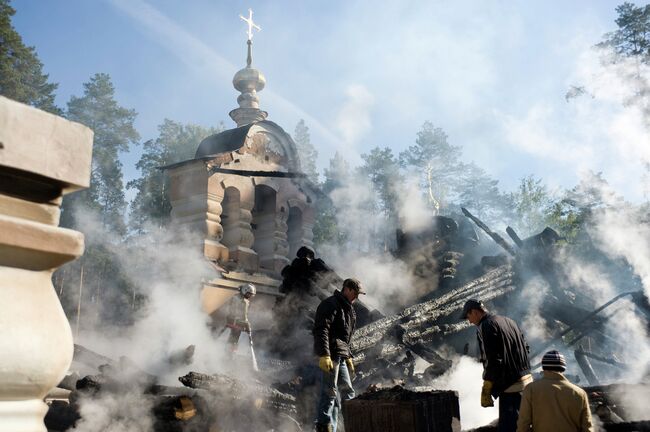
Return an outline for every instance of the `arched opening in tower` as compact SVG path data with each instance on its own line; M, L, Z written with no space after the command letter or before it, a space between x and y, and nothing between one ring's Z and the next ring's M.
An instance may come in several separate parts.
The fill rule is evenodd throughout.
M222 209L221 222L223 229L223 235L222 242L230 251L234 252L240 244L241 240L241 234L239 225L240 219L240 194L239 190L233 187L227 187L224 193L224 198L222 202Z
M302 210L297 207L290 207L289 214L287 222L288 228L287 234L289 246L289 258L291 259L295 257L298 250L302 245L303 239L303 221Z
M271 187L264 185L257 185L255 188L255 202L252 214L252 223L254 238L253 249L257 252L259 259L260 267L266 269L273 270L273 262L275 247L276 215L276 192Z

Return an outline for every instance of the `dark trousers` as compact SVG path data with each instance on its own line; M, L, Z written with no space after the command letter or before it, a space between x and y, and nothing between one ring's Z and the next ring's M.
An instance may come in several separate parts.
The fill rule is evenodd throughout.
M518 415L521 402L521 395L520 391L515 393L502 393L499 397L499 413L498 432L516 432Z

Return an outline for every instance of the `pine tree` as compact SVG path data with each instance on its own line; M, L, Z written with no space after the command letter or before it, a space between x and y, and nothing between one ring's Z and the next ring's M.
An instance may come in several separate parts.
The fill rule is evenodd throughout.
M417 134L416 144L399 154L399 162L403 167L413 170L420 178L420 184L429 199L429 203L436 213L446 208L453 199L452 193L454 189L454 185L463 167L460 161L461 153L460 147L449 145L447 134L440 128L436 128L432 123L427 121L423 124L422 128Z
M349 163L337 151L329 163L329 168L324 169L324 181L322 185L322 189L326 196L320 198L316 203L316 216L313 229L314 237L314 243L317 249L323 244L332 243L340 245L345 242L347 235L339 226L337 220L337 209L329 195L335 190L343 187L351 181L352 174Z
M218 129L211 128L209 129L190 124L184 125L165 118L163 123L158 127L159 135L155 140L146 141L143 146L143 152L136 166L140 170L141 176L127 184L127 188L135 189L137 192L132 204L129 223L133 229L139 232L143 232L148 222L160 226L164 225L168 222L171 206L167 192L169 188L169 180L167 174L158 168L171 164L193 158L196 150L202 140L208 136L223 130L223 125Z
M64 201L62 224L75 227L73 207L80 205L99 211L104 228L121 236L127 233L124 218L126 204L123 185L122 165L119 159L119 153L128 151L131 144L137 144L139 136L134 127L136 111L119 106L114 96L115 91L109 75L100 73L92 77L89 82L84 84L84 94L81 98L73 96L68 103L67 118L81 123L91 128L94 132L93 155L90 189L70 195Z
M454 188L458 201L459 206L468 208L478 217L488 224L496 224L501 223L512 215L513 209L512 196L504 194L498 189L498 181L490 177L484 170L473 163L462 165L461 170Z
M388 218L396 220L397 215L397 207L399 206L398 195L403 186L403 179L400 173L398 160L393 154L391 149L387 147L383 148L375 147L370 153L360 155L364 161L364 165L360 167L360 172L370 180L380 201L374 205L385 214Z
M309 179L314 183L318 183L319 176L317 171L316 164L318 153L314 146L311 144L309 130L302 118L296 126L294 134L294 141L295 141L299 158L302 172L306 174Z
M613 48L617 54L626 57L633 57L644 63L650 63L650 5L646 5L642 7L638 7L631 3L626 2L615 8L619 16L615 21L618 27L615 31L608 33L604 36L605 40L598 45L601 46L608 46Z
M553 204L553 200L545 184L541 180L531 175L521 179L517 191L511 194L510 198L512 202L513 206L515 220L514 225L517 232L521 237L526 237L541 232L548 223L548 215Z
M611 63L633 60L634 66L631 71L623 72L623 78L630 82L635 93L625 98L624 103L628 105L635 105L640 108L644 116L646 126L650 128L650 82L648 78L647 69L650 64L650 5L638 7L631 3L626 2L616 8L618 15L616 22L618 29L604 35L604 40L595 46L602 48L611 48L616 54L607 58Z
M48 82L49 76L43 73L43 65L38 58L34 47L25 46L20 35L16 32L11 23L11 17L15 14L15 10L10 6L9 0L0 0L0 94L9 98L57 114L61 114L61 110L55 105L55 94L58 84Z

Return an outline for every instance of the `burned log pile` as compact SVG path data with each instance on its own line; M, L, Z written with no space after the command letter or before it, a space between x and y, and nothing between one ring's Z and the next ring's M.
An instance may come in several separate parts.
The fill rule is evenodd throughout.
M49 408L45 421L48 431L63 431L73 429L81 419L81 406L85 403L101 403L112 405L107 401L124 400L111 413L116 419L129 416L121 410L125 410L124 404L136 405L137 418L149 418L152 430L164 432L222 430L252 430L262 425L272 428L281 425L286 431L301 430L294 418L296 414L296 398L256 381L247 382L221 374L211 375L193 372L177 378L185 387L161 386L157 377L137 369L132 362L125 360L115 361L78 345L75 348L75 361L96 364L98 360L107 360L106 364L98 364L98 373L77 379L67 401L57 400L48 400ZM69 376L59 386L71 387L71 382L79 376ZM183 353L195 350L188 347Z

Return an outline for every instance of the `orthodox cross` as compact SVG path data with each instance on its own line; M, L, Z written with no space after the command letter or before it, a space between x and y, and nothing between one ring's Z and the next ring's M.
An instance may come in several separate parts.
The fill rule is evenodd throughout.
M248 27L247 33L248 37L248 40L251 41L253 37L253 28L257 29L258 33L262 29L256 24L253 21L252 15L253 15L252 9L248 9L249 14L248 18L244 17L245 16L240 15L240 18L247 23Z

